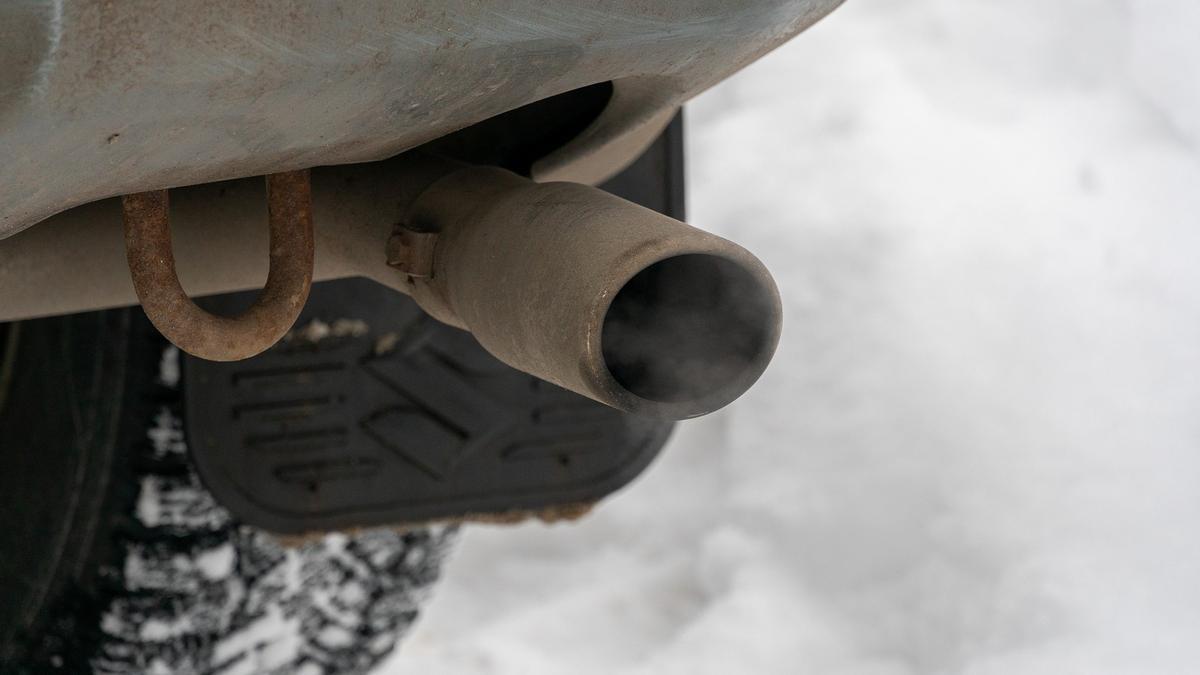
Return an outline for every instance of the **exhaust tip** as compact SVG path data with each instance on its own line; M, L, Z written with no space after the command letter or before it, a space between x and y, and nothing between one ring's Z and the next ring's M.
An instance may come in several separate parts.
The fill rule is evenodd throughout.
M428 273L411 283L412 296L432 316L472 332L482 345L505 364L626 412L671 419L686 419L710 413L734 401L758 380L774 355L781 331L781 304L777 286L761 261L739 245L589 186L567 183L534 183L498 168L474 167L455 171L428 188L411 207L408 221L436 223L437 243L430 247Z
M685 253L661 259L640 270L619 289L606 310L601 331L602 358L623 405L631 411L681 419L703 415L727 405L748 390L764 372L778 345L781 322L781 306L778 291L768 272L757 259L740 260L713 253Z

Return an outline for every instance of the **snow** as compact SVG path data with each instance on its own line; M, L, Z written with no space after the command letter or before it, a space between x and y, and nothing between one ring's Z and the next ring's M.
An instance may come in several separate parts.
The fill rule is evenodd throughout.
M1200 275L1200 40L1200 7L1181 0L854 0L808 33L702 97L689 108L691 219L758 252L780 281L787 312L784 340L772 369L746 397L721 413L685 424L648 474L577 525L468 528L425 617L384 671L388 673L620 674L819 673L826 675L1187 673L1200 669Z
M224 543L216 547L202 552L197 555L194 561L195 566L205 579L212 581L229 578L233 573L235 565L236 553L232 544Z
M143 622L138 629L138 639L149 642L164 641L174 637L188 634L195 630L188 617L183 617L180 621L171 621L160 619L150 619Z
M163 405L154 419L154 425L147 432L147 438L151 441L156 459L163 459L170 456L178 457L186 455L187 446L181 420ZM178 382L177 376L174 382Z
M263 615L231 635L222 639L215 647L213 661L220 664L231 663L224 672L234 675L250 675L267 672L293 663L303 641L299 617L286 617L282 608L268 604Z
M179 478L168 478L158 475L146 475L141 478L136 513L139 521L147 527L174 527L184 529L200 529L217 530L226 525L230 518L229 512L217 504L214 498L199 482L197 477L190 475Z
M170 389L177 389L181 376L180 351L177 347L171 346L164 350L160 358L159 376L158 379L159 383Z
M369 332L369 326L364 320L340 318L328 323L316 317L304 325L289 332L284 338L284 342L300 341L314 344L323 340L334 338L359 337Z
M234 570L236 552L231 543L225 542L187 555L180 553L167 557L152 546L132 545L126 554L122 577L126 588L130 590L154 590L187 594L199 593L201 584L207 581L218 581L230 577Z

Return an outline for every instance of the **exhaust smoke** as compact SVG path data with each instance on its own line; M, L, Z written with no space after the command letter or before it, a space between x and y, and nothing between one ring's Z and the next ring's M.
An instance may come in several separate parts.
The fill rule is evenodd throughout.
M763 317L772 315L772 296L748 271L729 260L714 255L688 254L662 260L637 273L617 294L605 315L601 338L602 354L611 376L630 393L649 401L669 403L710 398L717 400L737 398L750 384L773 354L775 334Z

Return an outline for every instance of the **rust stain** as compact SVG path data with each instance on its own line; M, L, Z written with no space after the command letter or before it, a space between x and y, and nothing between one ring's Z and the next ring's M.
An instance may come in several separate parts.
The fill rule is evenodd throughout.
M351 527L331 530L353 536L375 529L389 529L401 532L437 525L454 525L475 524L498 525L517 525L529 520L535 519L547 524L577 521L588 515L595 508L596 502L580 502L548 506L540 509L513 510L491 513L475 513L462 516L428 521L383 525L376 527ZM327 535L329 531L314 531L298 534L273 534L274 538L282 545L289 548L297 548L316 541Z

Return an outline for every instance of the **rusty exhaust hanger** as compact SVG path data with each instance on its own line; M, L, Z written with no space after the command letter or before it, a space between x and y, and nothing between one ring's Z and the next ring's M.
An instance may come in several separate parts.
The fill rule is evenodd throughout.
M122 199L127 260L136 294L150 320L163 335L186 352L198 357L215 361L233 361L249 358L270 348L291 328L306 303L312 281L314 252L311 190L308 170L268 175L266 179L270 246L268 279L257 301L240 315L233 317L216 316L200 308L187 296L177 276L170 229L168 190L161 190L128 195Z

